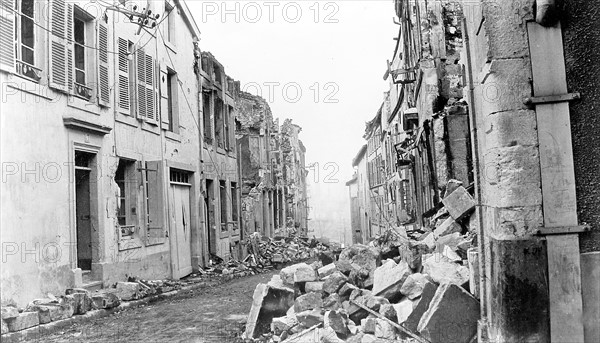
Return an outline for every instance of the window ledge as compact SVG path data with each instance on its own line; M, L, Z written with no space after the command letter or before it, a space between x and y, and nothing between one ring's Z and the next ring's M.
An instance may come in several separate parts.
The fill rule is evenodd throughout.
M142 130L158 135L160 135L160 130L158 126L157 125L149 124L146 122L142 121Z
M217 147L217 153L224 155L226 154L225 150L223 148L219 147Z
M133 117L118 113L115 119L116 122L118 122L134 127L138 127L138 121Z
M176 133L169 131L164 131L165 137L168 139L181 143L181 136L177 133Z
M80 98L69 93L67 102L67 106L81 110L90 113L100 116L101 115L99 107L95 104L89 101Z

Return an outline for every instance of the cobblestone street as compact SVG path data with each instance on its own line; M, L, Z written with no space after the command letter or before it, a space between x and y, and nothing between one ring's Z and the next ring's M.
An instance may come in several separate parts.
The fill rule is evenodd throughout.
M252 303L252 296L257 283L266 283L276 271L270 272L229 281L221 285L201 289L166 300L160 301L141 307L125 311L82 325L75 325L48 336L39 337L35 342L143 342L147 343L162 342L210 342L219 343L240 342L239 335L243 332L248 313Z

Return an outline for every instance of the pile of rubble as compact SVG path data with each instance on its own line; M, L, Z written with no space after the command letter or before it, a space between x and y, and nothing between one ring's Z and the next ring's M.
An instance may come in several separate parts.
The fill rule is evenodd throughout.
M249 262L251 267L271 267L293 262L305 260L328 251L329 247L314 239L310 240L308 238L298 236L292 232L288 232L288 236L278 236L271 238L262 236L258 233L254 233L248 236L245 243L248 249L249 254L244 261Z
M403 229L390 230L367 245L356 244L343 250L335 262L324 265L299 263L283 269L266 284L259 284L256 289L243 338L249 341L292 343L297 342L420 342L470 342L476 335L479 316L479 302L468 290L476 288L471 277L476 273L470 270L467 258L472 238L468 233L463 235L459 222L472 210L474 203L464 188L458 186L444 200L447 213L439 212L440 225L433 230L408 235Z

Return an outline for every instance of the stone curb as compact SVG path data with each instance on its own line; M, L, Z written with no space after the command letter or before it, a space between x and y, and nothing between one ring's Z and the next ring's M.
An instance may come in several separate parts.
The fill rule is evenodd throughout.
M30 341L41 341L44 336L54 333L64 328L75 324L87 322L91 320L99 319L124 310L137 308L150 303L170 298L187 292L218 285L237 279L253 275L235 276L237 275L227 275L217 278L211 278L207 281L202 281L191 285L185 286L179 289L151 296L137 300L122 302L119 306L109 309L102 309L92 310L83 315L75 315L69 318L40 325L20 331L7 333L0 336L3 343ZM272 270L265 270L265 271L254 275L259 275ZM219 280L214 283L215 279Z

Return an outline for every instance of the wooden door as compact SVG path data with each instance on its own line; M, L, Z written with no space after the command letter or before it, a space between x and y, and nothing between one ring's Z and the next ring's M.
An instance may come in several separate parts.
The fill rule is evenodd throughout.
M171 203L171 230L173 245L172 254L173 278L180 278L190 274L192 272L191 257L191 236L190 213L190 187L186 185L174 184L170 186L172 198Z

